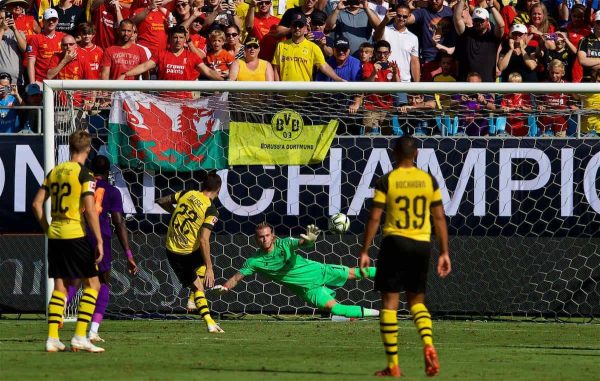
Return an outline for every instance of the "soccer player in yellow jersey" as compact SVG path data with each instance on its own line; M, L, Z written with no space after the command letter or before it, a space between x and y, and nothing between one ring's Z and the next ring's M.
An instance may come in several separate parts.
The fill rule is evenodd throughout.
M429 174L415 167L414 162L417 155L417 149L413 137L405 136L397 140L394 150L397 167L379 179L376 184L373 205L367 225L359 260L361 271L369 266L370 262L368 251L377 232L384 209L386 214L381 245L376 268L375 287L382 295L382 309L380 315L380 332L385 348L388 364L382 371L378 371L374 375L400 377L401 371L398 362L398 339L397 310L399 306L399 295L402 290L406 292L411 314L424 346L425 371L428 376L435 376L439 371L439 363L432 339L432 326L431 317L424 303L430 252L431 228L430 217L432 217L439 244L440 254L438 260L437 271L440 277L445 278L451 271L451 264L449 255L447 227L439 188L434 178Z
M93 314L100 286L97 267L103 256L103 242L94 200L95 182L94 176L84 165L91 148L91 137L86 131L78 130L69 136L70 161L58 165L48 173L32 204L35 217L48 237L48 276L54 279L54 288L48 307L48 323L49 331L46 343L46 352L56 352L65 350L65 345L59 340L58 329L62 322L68 284L70 279L81 278L84 286L83 294L80 301L75 333L71 341L71 351L103 352L104 349L93 345L86 336L86 331ZM85 220L96 240L95 253L90 246L85 236ZM51 222L49 226L43 205L47 198L51 198Z
M155 201L167 211L172 213L168 229L166 243L166 252L167 258L175 274L183 286L191 288L194 293L194 300L199 313L207 324L208 332L213 333L220 333L224 332L216 322L211 317L204 291L204 286L212 288L214 284L214 275L210 252L210 235L218 219L219 214L212 201L218 196L222 182L218 174L210 173L202 183L200 191L194 190L182 191L161 198ZM204 279L197 274L204 272Z

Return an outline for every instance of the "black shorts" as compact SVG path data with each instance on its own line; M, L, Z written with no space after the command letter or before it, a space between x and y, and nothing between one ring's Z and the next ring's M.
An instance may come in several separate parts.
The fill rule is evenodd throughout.
M382 241L376 268L377 268L375 279L375 289L381 292L397 292L406 291L416 293L424 293L426 289L427 278L431 249L430 242L418 241L404 237L398 236L387 236Z
M186 287L191 287L197 277L196 270L205 264L202 257L200 250L197 250L189 254L176 254L166 249L166 254L170 265L181 284Z
M71 239L48 239L48 274L50 278L68 278L72 279L81 278L90 278L98 275L98 271L95 262L95 254L85 237Z

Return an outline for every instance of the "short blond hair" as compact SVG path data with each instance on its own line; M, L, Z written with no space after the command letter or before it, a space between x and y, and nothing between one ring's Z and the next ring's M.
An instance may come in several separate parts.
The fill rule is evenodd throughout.
M565 68L566 68L565 64L561 61L557 59L555 59L551 61L548 66L549 69L557 69L555 68L561 69L562 72L565 73Z
M216 29L212 31L211 31L209 35L209 40L214 40L218 38L225 40L225 33L220 29Z
M72 133L69 137L69 148L70 152L76 154L84 152L91 147L91 135L87 131L79 129Z
M520 73L516 72L513 72L509 74L508 79L509 82L522 82L522 76Z

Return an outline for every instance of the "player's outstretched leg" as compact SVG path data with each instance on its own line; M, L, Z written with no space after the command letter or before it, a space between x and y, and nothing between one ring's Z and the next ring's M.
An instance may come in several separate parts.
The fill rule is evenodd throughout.
M95 309L93 314L89 332L88 337L91 342L104 342L104 340L100 337L98 333L99 327L103 319L104 314L108 305L110 296L110 286L105 283L101 283L100 289L96 303Z
M354 318L375 317L379 316L379 310L366 308L359 306L351 305L353 306L344 305L337 302L331 309L332 314L346 317L350 318Z
M421 337L424 349L425 372L427 376L434 376L438 374L440 369L440 365L435 347L433 346L432 333L432 325L431 316L426 307L423 303L415 303L410 310L415 325Z
M398 311L383 309L380 316L380 332L383 344L384 345L387 359L387 367L384 369L375 373L376 376L380 376L401 377L401 372L398 360L398 335L397 312Z
M216 322L212 319L206 298L204 292L200 290L194 290L194 298L196 306L201 317L206 321L207 327L209 333L222 333L224 332Z
M104 349L93 345L86 336L87 327L94 312L99 291L91 287L85 287L79 304L77 320L75 329L75 333L71 341L71 349L73 352L82 351L86 351L94 353L104 352Z
M46 352L56 352L65 350L65 345L60 340L58 331L62 323L66 300L66 295L62 292L54 289L48 307L48 337L46 343Z

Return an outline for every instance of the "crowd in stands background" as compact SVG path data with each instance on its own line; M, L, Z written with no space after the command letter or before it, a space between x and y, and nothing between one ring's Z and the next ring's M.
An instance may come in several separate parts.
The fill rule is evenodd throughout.
M448 0L402 0L395 2L380 0L289 0L275 7L269 0L123 0L0 0L0 108L0 132L17 132L33 121L30 114L9 109L16 105L40 105L40 91L43 79L143 79L181 80L348 81L416 82L423 81L600 82L600 8L598 0ZM437 122L451 134L488 135L491 124L514 136L532 135L527 120L533 111L543 114L545 110L575 111L581 106L600 110L599 95L551 94L536 98L514 94L502 97L493 94L416 96L400 93L387 95L346 95L343 101L348 115L361 115L361 132L380 134L382 127L391 127L396 116L422 109L447 110L446 116ZM565 136L573 120L567 115L537 117L538 132ZM600 117L586 112L580 128L583 133L600 133ZM97 106L100 99L79 95L68 101L84 110ZM485 116L488 111L503 112L511 117L490 121ZM168 94L184 98L193 97L192 93ZM395 127L391 133L402 133Z

